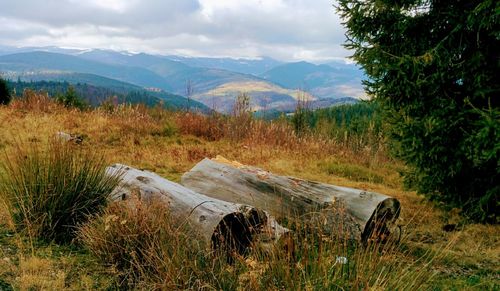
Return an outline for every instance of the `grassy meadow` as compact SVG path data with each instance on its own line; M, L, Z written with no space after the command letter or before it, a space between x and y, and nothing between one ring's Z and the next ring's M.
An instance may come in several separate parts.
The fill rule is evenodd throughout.
M73 145L81 150L101 155L106 164L120 163L155 172L175 182L203 158L221 156L280 174L383 193L399 199L402 205L400 222L402 237L385 245L351 246L313 234L297 231L297 251L294 258L288 258L277 251L270 255L256 251L230 265L222 260L203 253L193 238L185 234L190 230L173 227L179 223L167 215L169 210L157 205L145 206L133 216L128 208L113 204L89 218L89 222L77 225L76 238L70 243L39 239L17 228L7 203L0 205L0 290L62 290L126 289L277 290L355 290L359 289L440 290L500 290L500 227L494 225L466 224L461 221L457 211L444 212L434 207L414 192L403 189L400 173L405 170L405 165L389 156L385 140L376 127L353 134L342 123L315 121L317 129L296 135L293 124L285 120L266 121L256 120L245 114L229 117L217 115L206 116L185 112L172 112L157 108L124 105L103 107L85 111L62 107L41 95L34 93L24 99L15 100L8 106L0 106L0 148L2 161L12 159L18 148L47 150L50 146L50 139L59 131L79 135L84 139L81 145ZM443 231L444 225L457 225L453 231ZM346 257L349 263L345 264L338 257Z

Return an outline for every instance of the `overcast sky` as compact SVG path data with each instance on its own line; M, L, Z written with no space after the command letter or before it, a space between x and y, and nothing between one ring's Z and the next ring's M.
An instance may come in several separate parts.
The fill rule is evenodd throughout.
M350 54L341 45L344 41L344 30L333 6L333 0L1 0L0 19L0 44L12 46L56 46L86 48L99 48L161 54L176 54L190 56L210 56L249 57L268 56L287 61L294 60L322 61L343 58Z

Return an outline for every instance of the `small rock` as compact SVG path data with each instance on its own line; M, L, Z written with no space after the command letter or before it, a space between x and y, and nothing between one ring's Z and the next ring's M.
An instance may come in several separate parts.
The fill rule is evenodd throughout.
M58 137L60 140L68 142L73 142L76 144L81 144L83 141L83 137L79 135L65 133L60 131L61 132L57 132L56 137Z
M336 259L335 264L347 264L348 260L346 257L341 256L337 256Z

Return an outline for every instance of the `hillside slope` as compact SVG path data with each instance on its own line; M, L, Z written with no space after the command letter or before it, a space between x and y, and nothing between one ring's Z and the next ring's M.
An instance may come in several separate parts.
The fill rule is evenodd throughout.
M58 130L84 136L83 143L77 147L102 154L108 164L120 163L151 171L173 181L180 181L180 176L205 157L213 158L219 155L278 174L382 193L398 198L402 205L400 228L404 233L394 246L370 244L359 252L346 248L347 243L333 243L330 235L313 233L305 239L298 240L293 253L275 250L278 256L258 255L261 251L249 250L249 258L239 259L229 266L224 259L221 269L212 253L203 256L204 251L180 252L179 235L152 245L147 240L163 233L157 226L166 224L147 224L150 215L140 216L140 221L116 213L102 216L103 224L98 234L108 235L109 240L97 240L108 247L109 257L125 262L131 261L129 253L137 252L149 257L133 257L142 266L146 266L152 272L144 274L118 265L110 266L110 260L101 259L87 248L77 245L63 245L35 240L14 227L9 212L4 203L0 203L0 290L116 290L130 282L125 279L135 276L143 281L135 288L177 290L207 289L224 290L274 290L278 286L288 290L313 288L317 290L356 289L370 288L378 290L498 290L500 286L499 270L500 254L499 225L460 224L456 211L442 212L413 192L404 190L399 172L406 170L402 163L389 157L383 140L375 140L371 148L356 148L356 140L349 141L349 131L340 140L318 136L297 137L285 121L268 123L254 122L241 134L238 120L224 119L179 113L137 110L125 107L114 113L98 111L80 111L55 107L46 111L29 109L16 102L10 106L0 106L0 148L6 153L14 152L17 145L25 147L42 147ZM112 251L122 247L127 251L122 258ZM424 280L419 288L409 288L418 280ZM176 130L164 131L165 124L171 124ZM453 225L454 231L442 230L445 225ZM359 137L364 141L370 141L369 135Z
M295 89L299 88L305 90L318 97L323 98L358 97L363 97L364 93L361 84L363 77L363 73L355 66L335 62L329 64L317 65L306 62L298 62L280 65L260 75L264 79L290 89Z
M16 79L20 76L22 80L48 80L87 83L92 85L106 87L107 82L114 91L127 90L123 85L106 79L112 79L155 91L163 90L178 95L187 95L187 84L190 84L190 95L207 106L219 108L223 112L229 112L236 97L243 92L251 97L253 107L257 110L268 108L273 110L290 111L296 106L297 88L308 94L311 100L323 100L316 103L315 107L327 107L337 102L329 99L348 98L362 98L366 97L361 85L362 73L355 65L336 62L320 65L304 62L284 63L268 58L253 60L218 58L192 58L154 55L142 53L136 54L106 50L76 50L47 47L40 51L29 51L33 48L23 48L15 50L24 52L0 56L0 70L11 79Z
M34 75L48 71L56 71L86 73L93 74L126 82L143 87L153 87L160 88L167 91L171 89L162 77L149 70L138 67L121 66L109 64L88 60L74 56L62 54L46 52L27 52L22 53L0 56L0 71L10 72L27 73Z
M197 110L203 112L209 112L210 110L207 106L195 100L188 100L182 96L177 95L162 91L149 91L134 85L89 74L66 74L54 79L58 81L47 81L43 80L37 81L19 81L15 82L9 81L8 85L13 91L15 95L21 96L25 89L29 89L47 92L51 97L66 93L70 85L74 87L78 95L90 105L96 106L111 100L118 103L144 104L148 106L155 106L161 103L166 108L179 110L183 110L189 107L193 110ZM85 80L88 82L81 82Z
M166 57L150 55L142 53L138 54L125 54L111 51L95 50L78 55L82 58L106 63L115 65L144 68L155 73L163 78L165 82L174 93L184 95L186 92L186 83L190 80L194 91L199 93L209 91L220 85L231 82L239 82L260 80L255 76L249 75L217 68L203 67L196 67L188 65L178 60L172 60Z

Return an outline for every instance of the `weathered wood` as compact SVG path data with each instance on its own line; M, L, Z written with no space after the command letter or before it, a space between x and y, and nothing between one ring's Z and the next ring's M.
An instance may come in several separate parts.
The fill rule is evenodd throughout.
M137 195L142 202L160 201L168 205L172 215L185 221L190 224L192 230L196 232L214 251L225 251L231 253L236 252L241 254L245 253L248 247L254 242L257 237L262 240L271 241L276 241L289 231L280 225L266 212L247 205L238 204L224 201L197 193L181 185L163 178L154 173L140 170L120 164L116 164L106 169L108 175L122 174L121 182L111 195L112 201L129 200L132 195Z
M395 221L399 217L400 205L398 200L382 194L299 179L293 177L279 176L258 168L247 166L219 157L215 160L205 159L182 176L181 184L199 193L230 202L248 204L267 211L274 215L278 220L292 216L299 216L306 219L330 233L338 233L343 237L353 238L365 242L371 237L384 235L388 233L388 224Z

